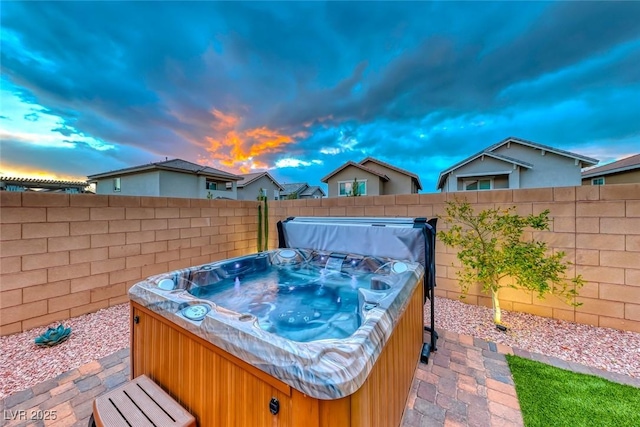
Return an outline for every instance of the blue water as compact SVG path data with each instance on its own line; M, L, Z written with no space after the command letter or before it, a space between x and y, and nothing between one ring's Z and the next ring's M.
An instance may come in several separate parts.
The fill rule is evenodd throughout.
M246 274L235 279L226 279L208 286L194 286L188 292L199 298L209 300L224 308L243 314L250 313L258 319L259 326L263 329L294 341L305 342L322 339L349 337L360 325L361 321L358 308L358 288L370 286L370 274L351 275L338 271L332 271L310 267L293 270L284 268L272 267L266 272Z

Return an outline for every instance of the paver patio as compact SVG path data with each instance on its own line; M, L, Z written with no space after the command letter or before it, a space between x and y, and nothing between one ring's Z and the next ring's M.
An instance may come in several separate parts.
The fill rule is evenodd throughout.
M516 349L471 337L440 330L437 352L432 354L428 365L418 364L402 423L405 427L435 426L522 426L523 422L512 378L504 354L509 353L536 360L566 369L600 376L618 382L640 387L640 379L591 368L582 365ZM99 360L91 362L27 389L13 394L0 401L0 425L9 427L20 426L87 426L94 398L128 380L129 376L129 349L124 349ZM26 418L36 414L48 414L56 413L56 420L32 420L19 419L23 413Z

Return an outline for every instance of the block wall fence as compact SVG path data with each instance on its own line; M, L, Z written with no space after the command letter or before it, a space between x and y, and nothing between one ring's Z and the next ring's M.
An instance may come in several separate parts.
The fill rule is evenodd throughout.
M0 192L0 335L7 335L129 301L126 293L133 284L151 275L255 252L257 244L257 223L256 202L245 201L119 196Z
M241 201L89 195L76 195L0 192L0 335L11 334L128 301L127 289L138 281L153 274L256 252L257 201ZM270 248L277 247L276 222L290 216L344 216L433 217L444 213L447 199L466 198L477 209L516 206L517 212L524 215L550 209L551 231L533 233L534 237L546 241L553 250L562 250L573 264L570 274L582 274L586 282L577 299L582 305L574 308L551 296L541 301L531 293L509 289L501 291L501 308L581 323L640 332L640 184L510 190L295 200L270 202ZM455 251L438 242L436 248L437 280L436 296L456 299L461 295L455 273L460 267ZM489 297L472 288L465 301L472 304L492 306ZM439 220L438 230L447 226Z

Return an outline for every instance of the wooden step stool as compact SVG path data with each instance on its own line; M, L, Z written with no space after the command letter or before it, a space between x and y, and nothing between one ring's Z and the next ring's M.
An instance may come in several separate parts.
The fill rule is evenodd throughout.
M97 427L162 427L166 426L175 427L196 427L195 418L174 400L154 382L145 375L142 375L95 399L93 405L93 418Z

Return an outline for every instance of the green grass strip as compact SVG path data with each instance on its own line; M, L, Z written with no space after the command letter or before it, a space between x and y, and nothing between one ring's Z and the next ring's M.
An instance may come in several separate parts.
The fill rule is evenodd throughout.
M599 377L568 371L517 356L507 355L507 361L511 370L526 427L575 426L640 427L640 388L615 383Z

